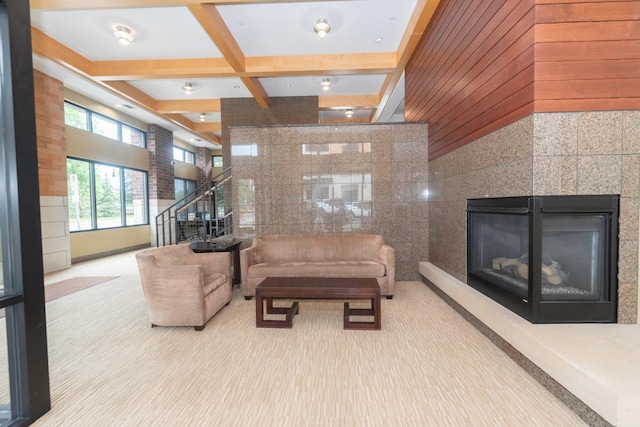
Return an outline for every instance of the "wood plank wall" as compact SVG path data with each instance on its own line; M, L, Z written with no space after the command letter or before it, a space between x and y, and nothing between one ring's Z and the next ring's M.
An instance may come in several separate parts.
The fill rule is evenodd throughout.
M405 115L407 121L425 121L429 123L429 159L436 158L534 112L640 109L640 1L555 0L485 1L443 0L406 68L405 81Z
M570 0L536 0L535 57L535 112L617 110L640 110L640 2L615 0L602 1Z
M465 0L442 0L431 22L405 70L405 120L410 121L427 121L429 125L429 158L433 159L532 113L534 96L534 0L469 1Z

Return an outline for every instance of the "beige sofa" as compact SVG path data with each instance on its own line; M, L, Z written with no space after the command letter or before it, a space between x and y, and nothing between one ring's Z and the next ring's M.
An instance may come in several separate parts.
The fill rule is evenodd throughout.
M231 254L227 252L217 253L194 253L188 245L181 244L148 249L137 253L136 257L150 322L154 326L193 326L195 330L202 330L209 319L232 300Z
M242 292L247 300L255 295L255 287L267 277L372 277L377 279L380 286L382 295L392 298L395 284L395 254L394 249L385 244L382 235L366 234L298 234L294 235L266 235L254 237L252 246L241 251L240 257L242 284Z

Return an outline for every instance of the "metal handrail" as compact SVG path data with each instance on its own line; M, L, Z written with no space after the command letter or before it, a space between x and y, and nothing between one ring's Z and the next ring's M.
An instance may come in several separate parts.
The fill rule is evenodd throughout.
M178 218L178 214L186 212L189 216L188 210L194 207L198 208L198 203L204 203L201 209L194 213L200 213L202 221L201 225L207 228L205 234L211 236L215 234L215 237L225 234L232 230L233 223L232 219L227 225L228 218L232 216L232 210L228 210L224 203L224 187L232 178L231 167L227 167L219 174L213 177L209 181L173 204L155 217L156 223L156 246L162 246L169 244L180 243L182 237L186 240L185 229L187 220L181 225ZM218 216L218 206L221 202L226 210ZM200 239L200 231L195 235ZM218 224L222 220L222 227ZM173 221L175 226L170 225Z

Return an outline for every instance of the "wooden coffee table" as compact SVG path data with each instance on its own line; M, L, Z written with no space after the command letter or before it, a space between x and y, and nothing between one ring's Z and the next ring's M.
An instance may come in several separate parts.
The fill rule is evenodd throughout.
M256 287L256 326L260 328L292 328L293 316L299 312L299 305L297 301L292 303L291 307L273 307L273 298L280 298L353 299L371 299L371 309L349 308L349 303L345 301L343 319L344 329L369 330L381 330L381 315L380 288L375 278L325 278L303 277L268 277ZM264 318L266 301L266 314L285 314L286 318L282 320L268 320ZM374 321L351 321L349 316L374 316Z

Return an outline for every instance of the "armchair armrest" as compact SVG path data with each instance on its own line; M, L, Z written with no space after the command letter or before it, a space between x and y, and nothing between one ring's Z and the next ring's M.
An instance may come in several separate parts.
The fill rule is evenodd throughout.
M231 252L204 252L200 253L190 253L185 259L184 264L197 265L201 267L205 277L210 276L215 273L224 273L228 281L232 282L231 267Z
M185 312L202 313L203 309L204 291L204 276L202 267L198 265L176 265L172 266L162 267L158 266L149 271L150 276L148 282L143 284L143 290L146 295L150 305L156 310L163 312Z

